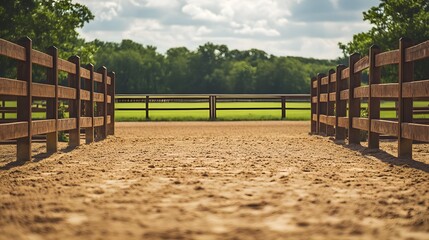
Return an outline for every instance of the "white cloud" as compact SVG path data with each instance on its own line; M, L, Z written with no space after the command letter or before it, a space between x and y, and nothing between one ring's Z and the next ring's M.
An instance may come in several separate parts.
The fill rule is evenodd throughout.
M226 44L231 49L243 49L257 48L276 55L289 55L319 58L335 58L341 55L337 45L339 41L346 42L352 39L353 34L368 30L370 26L362 21L362 12L379 3L379 0L362 0L358 1L344 0L263 0L167 0L110 0L106 1L92 0L73 0L89 7L97 18L78 32L89 41L96 38L106 41L114 41L118 42L125 38L131 39L142 44L157 46L160 52L164 52L170 48L182 46L195 49L200 45L210 41L219 44Z
M183 7L182 10L185 14L187 14L192 17L192 19L200 20L204 20L214 22L221 22L226 20L226 18L220 15L216 15L216 14L207 9L204 9L196 5L188 4Z

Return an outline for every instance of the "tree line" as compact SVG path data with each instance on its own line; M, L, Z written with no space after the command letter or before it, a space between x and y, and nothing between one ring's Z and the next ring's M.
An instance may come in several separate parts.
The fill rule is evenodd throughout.
M172 48L168 50L165 55L157 52L154 46L144 46L130 40L124 40L120 43L102 42L97 40L92 43L99 49L93 58L97 61L104 64L109 69L114 69L117 77L116 89L117 93L308 93L311 75L318 71L322 72L336 65L336 61L311 59L296 57L280 57L268 54L261 50L255 49L242 51L238 50L229 50L226 45L218 45L211 43L207 43L198 47L194 52L184 47Z

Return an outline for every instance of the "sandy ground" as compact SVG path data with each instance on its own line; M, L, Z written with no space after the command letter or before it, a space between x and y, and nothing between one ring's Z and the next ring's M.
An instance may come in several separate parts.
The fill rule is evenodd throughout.
M429 145L415 145L415 160L399 160L393 157L395 143L382 143L382 151L369 151L359 146L349 147L325 137L308 135L309 122L280 122L266 122L118 123L116 136L101 142L82 146L72 151L65 149L51 156L37 155L33 161L21 166L11 166L15 152L14 146L0 144L0 239L230 239L429 239ZM35 144L35 153L45 150L43 145Z

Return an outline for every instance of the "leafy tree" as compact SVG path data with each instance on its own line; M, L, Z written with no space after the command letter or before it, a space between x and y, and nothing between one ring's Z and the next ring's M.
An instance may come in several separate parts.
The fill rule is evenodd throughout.
M429 0L381 0L380 6L376 6L363 13L363 19L370 22L373 26L369 31L355 34L352 41L348 43L339 43L339 46L345 55L349 55L356 52L367 56L369 47L373 44L377 44L384 50L389 50L398 48L398 40L402 37L408 37L417 43L425 41L429 38Z
M8 0L4 1L0 1L0 38L11 41L15 41L24 36L30 37L33 41L33 48L45 51L47 47L54 45L59 48L60 57L66 58L73 54L80 54L84 63L91 60L91 56L96 50L94 46L86 44L78 35L77 28L81 28L88 22L94 18L94 16L87 7L78 3L72 3L72 0L17 0L13 1Z

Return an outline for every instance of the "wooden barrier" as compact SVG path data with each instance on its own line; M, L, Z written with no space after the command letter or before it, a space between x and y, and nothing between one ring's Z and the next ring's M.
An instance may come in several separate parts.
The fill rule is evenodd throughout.
M311 99L312 105L311 132L315 134L328 135L335 135L336 140L344 140L348 135L348 144L360 144L361 138L361 131L366 131L368 135L368 148L379 148L380 134L396 137L398 141L398 157L411 158L413 141L429 142L429 119L413 118L413 114L429 114L429 107L413 107L413 100L429 101L429 80L414 79L413 68L414 62L429 59L429 41L424 42L413 46L410 39L402 38L399 42L399 49L382 53L378 46L372 46L369 51L369 55L364 57L354 54L349 57L349 68L342 65L337 66L336 70L331 70L328 75L318 74L317 78L311 78ZM381 67L395 64L398 68L398 83L381 84ZM380 115L381 107L381 100L387 100L397 101L396 108L388 108L388 110L397 110L398 119L381 119ZM363 70L369 70L369 82L367 86L362 86L361 75ZM368 113L365 117L361 112L361 99L368 101Z
M85 68L81 67L80 58L72 55L67 61L58 57L58 50L54 47L50 47L45 53L32 49L32 41L27 36L16 44L0 38L0 55L18 61L17 79L11 79L0 76L0 94L1 104L0 141L11 140L16 140L17 148L17 161L31 161L31 154L32 136L46 134L47 152L56 152L58 148L58 131L69 131L69 146L80 146L81 131L85 132L87 143L106 138L108 134L114 134L114 121L115 73L108 73L104 67L98 72L94 72L93 66L89 65ZM47 83L37 83L33 81L33 63L47 69ZM69 118L59 119L58 113L59 109L59 101L68 101ZM59 85L59 71L68 74L68 85ZM46 119L34 120L33 112L46 112ZM34 107L35 100L41 100L46 101L46 108ZM15 113L17 118L5 117L7 113ZM7 107L6 102L16 103L16 107ZM94 88L94 82L100 82L98 89ZM95 101L99 105L95 114L94 109ZM94 135L98 130L101 134L95 139Z
M310 95L306 94L211 94L207 95L201 94L166 94L162 95L152 94L146 95L117 95L116 102L119 103L145 103L145 108L115 108L119 111L145 111L146 115L146 119L149 119L149 111L199 111L204 110L208 111L208 119L214 121L217 117L217 111L255 110L280 110L281 112L282 119L286 119L287 115L287 110L310 110L310 108L295 108L287 106L287 102L309 102ZM229 107L223 108L216 105L221 102L221 103L230 102L280 102L279 107L244 107L237 108ZM194 103L201 102L208 103L208 107L197 107L191 108L187 107L171 108L153 108L149 107L149 103L168 103L166 102L185 103Z

